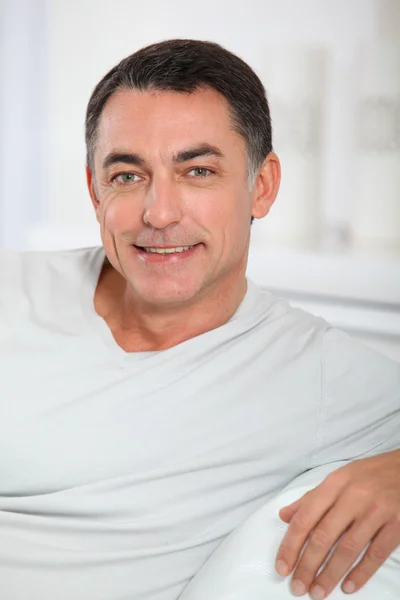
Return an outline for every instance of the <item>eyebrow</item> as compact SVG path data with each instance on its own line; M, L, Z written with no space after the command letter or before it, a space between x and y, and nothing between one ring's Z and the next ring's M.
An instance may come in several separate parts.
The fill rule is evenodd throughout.
M142 166L145 164L145 160L139 155L134 153L112 152L105 157L103 164L103 169L106 169L114 164L118 163L122 163L135 166Z
M207 156L213 156L219 158L225 158L221 150L215 146L206 143L178 152L173 158L173 163L179 163L186 162L198 157Z
M213 156L217 158L224 158L224 155L220 149L215 146L205 143L203 144L186 149L179 152L173 156L173 162L177 164L189 161L202 156ZM144 166L146 163L145 159L138 154L134 153L116 152L110 152L103 161L103 169L106 169L116 163L122 163L134 166Z

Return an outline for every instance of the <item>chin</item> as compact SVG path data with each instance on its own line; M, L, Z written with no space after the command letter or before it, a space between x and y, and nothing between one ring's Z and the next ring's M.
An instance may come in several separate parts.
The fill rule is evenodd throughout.
M195 285L194 282L188 283L174 283L170 281L162 282L140 285L134 286L136 296L140 298L144 303L153 305L156 307L166 307L169 305L177 305L188 302L195 298L201 289L201 285Z

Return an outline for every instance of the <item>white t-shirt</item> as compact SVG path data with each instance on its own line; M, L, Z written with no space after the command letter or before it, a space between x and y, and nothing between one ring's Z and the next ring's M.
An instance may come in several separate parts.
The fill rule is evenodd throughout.
M0 264L0 598L14 600L174 600L226 535L292 479L313 466L393 449L400 446L400 365L372 350L366 348L320 319L292 307L248 281L248 291L236 314L223 326L163 351L127 353L117 345L106 323L93 309L94 292L104 257L103 247L58 252L2 253Z

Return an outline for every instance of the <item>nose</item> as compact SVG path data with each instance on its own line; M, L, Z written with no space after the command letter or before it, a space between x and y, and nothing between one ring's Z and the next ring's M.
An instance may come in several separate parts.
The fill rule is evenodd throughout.
M143 220L146 224L158 229L162 229L180 222L182 218L182 206L179 187L177 183L166 177L154 178L151 185L146 195Z

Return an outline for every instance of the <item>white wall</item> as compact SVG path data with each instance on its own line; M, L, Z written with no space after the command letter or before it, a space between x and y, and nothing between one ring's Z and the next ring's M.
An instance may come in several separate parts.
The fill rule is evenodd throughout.
M47 132L46 114L48 81L46 71L45 0L1 0L0 5L0 247L17 248L25 247L31 230L32 222L46 216L42 212L45 198L48 194L46 165L48 161L49 151L46 138Z

